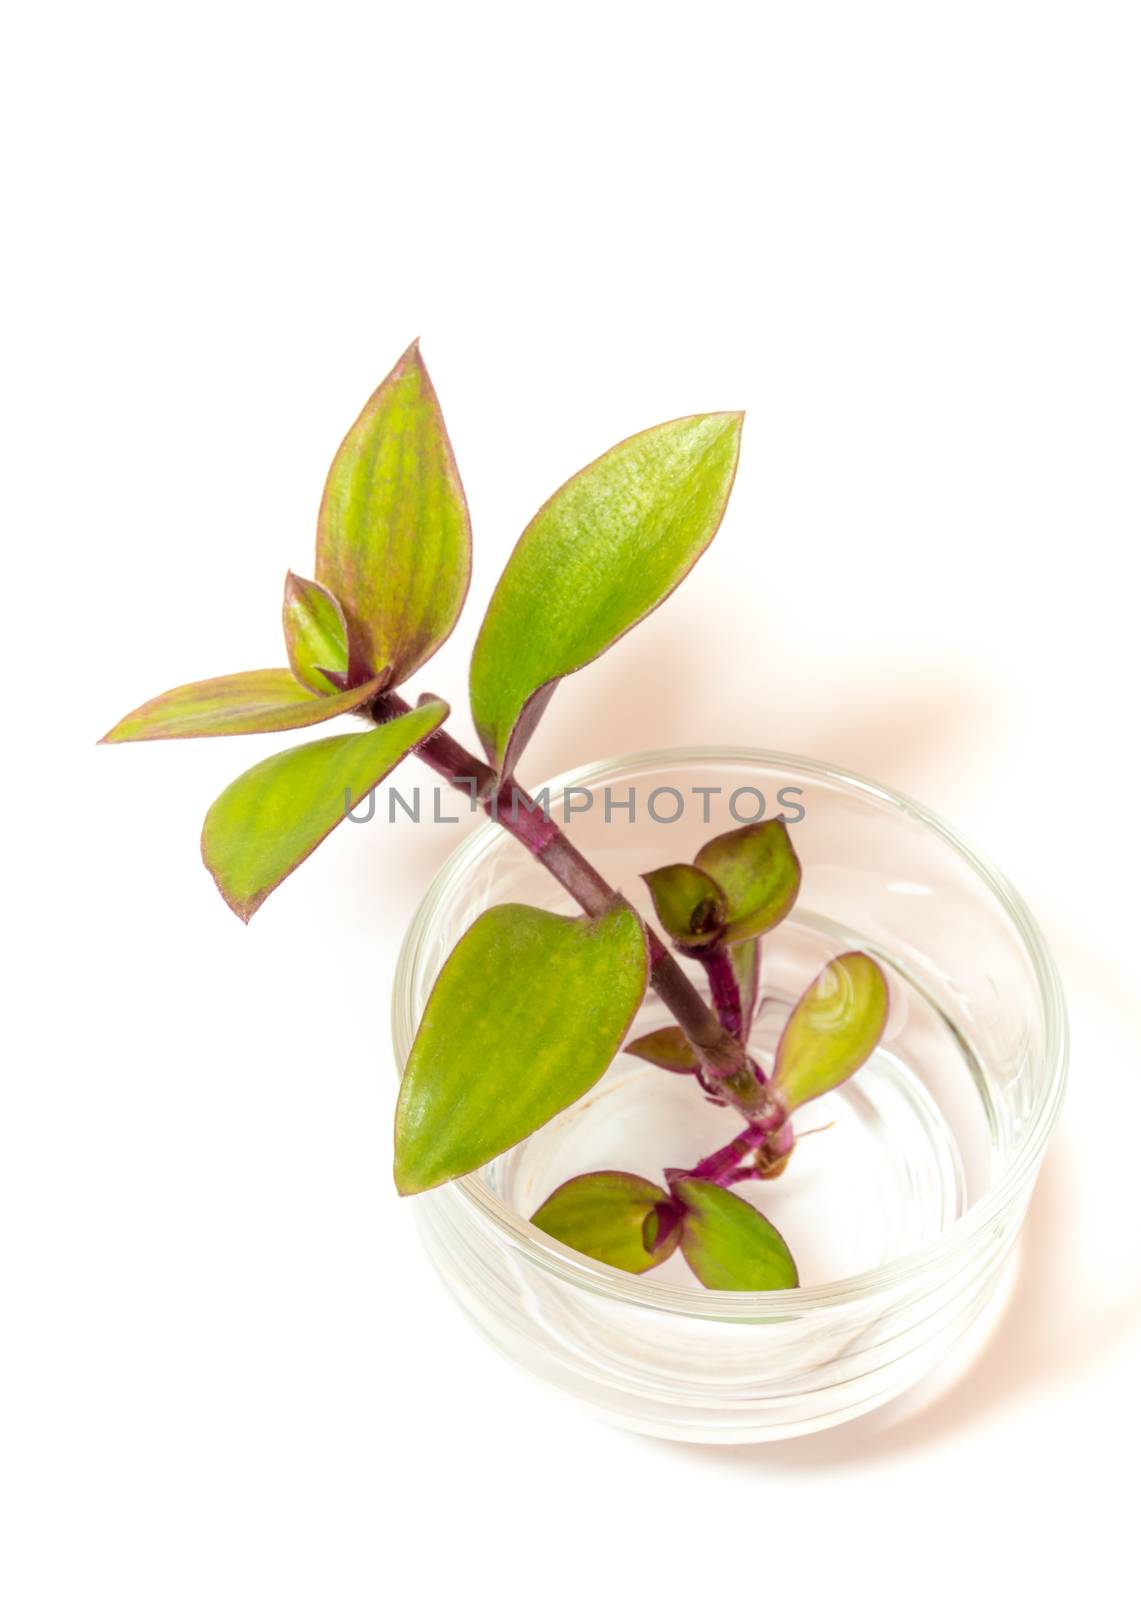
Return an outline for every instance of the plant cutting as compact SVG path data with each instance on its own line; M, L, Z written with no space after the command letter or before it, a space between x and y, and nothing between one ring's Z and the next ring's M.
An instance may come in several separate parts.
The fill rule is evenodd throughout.
M320 504L314 579L287 574L282 608L286 664L183 685L142 704L107 733L104 743L300 730L351 713L368 728L315 740L270 756L237 777L206 812L201 855L228 906L245 920L402 761L414 754L515 838L565 890L579 915L505 903L481 913L451 951L428 998L402 1079L396 1113L394 1175L401 1195L415 1195L482 1168L592 1091L620 1050L679 1075L735 1118L735 1135L692 1166L646 1175L624 1170L587 1171L558 1186L532 1215L536 1227L586 1256L633 1274L647 1273L678 1250L700 1283L713 1290L774 1291L798 1284L790 1244L734 1186L782 1176L796 1152L792 1112L848 1080L875 1052L888 1018L888 987L881 967L865 950L848 950L829 960L794 1005L769 1063L750 1050L750 1026L764 999L764 941L795 905L802 871L785 821L759 821L707 839L691 862L667 863L645 875L660 933L594 867L516 776L519 762L561 679L591 663L670 595L715 537L731 495L743 417L730 411L679 418L622 441L557 489L524 530L494 591L471 657L469 701L483 756L465 750L445 728L449 704L423 691L413 704L400 690L451 634L467 595L471 561L470 516L442 414L417 344L413 344L370 399L335 455ZM674 1017L671 1025L629 1037L650 988Z

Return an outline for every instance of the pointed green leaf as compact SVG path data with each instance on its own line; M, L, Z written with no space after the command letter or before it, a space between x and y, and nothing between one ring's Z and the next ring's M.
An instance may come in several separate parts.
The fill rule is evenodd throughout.
M679 862L642 875L652 895L656 913L663 927L679 946L698 947L709 943L716 937L724 923L727 903L724 893L712 878L698 867Z
M433 987L403 1076L397 1110L395 1180L400 1193L414 1194L476 1169L526 1137L589 1090L608 1067L644 996L648 966L643 926L629 906L620 904L598 919L564 917L522 905L499 905L481 915L454 948Z
M558 680L588 664L661 603L681 581L711 541L722 519L736 468L742 419L740 413L717 413L669 421L620 443L563 485L541 509L523 533L494 592L473 653L470 686L474 720L490 762L510 774Z
M337 599L318 583L297 576L290 571L286 577L283 604L283 627L290 666L297 679L316 694L327 695L343 687L349 664L348 638L344 616Z
M699 1061L687 1036L680 1027L671 1025L661 1028L628 1043L624 1047L624 1052L649 1062L668 1071L679 1073L696 1073L699 1066Z
M557 1240L600 1262L637 1274L653 1268L672 1253L678 1241L677 1226L662 1227L663 1216L669 1220L670 1198L663 1188L636 1175L619 1171L598 1171L574 1178L557 1188L531 1218L532 1223Z
M741 1022L740 1039L747 1042L755 1013L759 989L760 957L760 940L755 938L742 940L729 945L727 949L737 982L740 999Z
M326 483L319 515L316 578L339 598L345 613L355 654L368 672L390 671L389 684L400 683L435 652L452 631L464 603L470 578L470 524L465 498L439 404L418 347L414 342L366 405L337 452Z
M737 1195L711 1182L691 1178L675 1180L671 1187L675 1197L685 1208L681 1230L681 1249L690 1268L705 1287L718 1290L751 1291L781 1290L798 1287L798 1274L792 1257L780 1233L750 1204Z
M449 712L445 702L432 700L369 732L354 733L312 742L271 757L243 773L215 801L207 813L202 836L202 857L229 906L246 922L274 889L289 875L402 758L438 728Z
M871 1056L882 1035L888 1015L888 988L879 964L862 952L850 952L834 959L825 967L799 1001L787 1022L777 1048L772 1082L790 1110L834 1088L854 1073Z
M706 843L695 857L696 864L717 881L726 896L728 925L723 936L727 943L764 934L783 919L791 909L799 889L801 870L784 821L779 818L730 831Z
M289 670L281 668L235 674L178 687L143 704L113 727L100 742L106 743L288 731L313 725L358 708L378 693L382 683L378 677L342 693L315 695L301 685Z

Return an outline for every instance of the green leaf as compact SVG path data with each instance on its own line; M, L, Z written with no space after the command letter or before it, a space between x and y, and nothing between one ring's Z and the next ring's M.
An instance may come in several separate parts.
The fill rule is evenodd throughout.
M100 742L105 743L287 731L313 725L358 708L378 693L382 683L378 677L342 693L315 695L301 685L289 670L282 668L240 673L181 686L143 704L113 727Z
M687 1036L680 1027L671 1025L652 1032L624 1045L624 1052L649 1062L668 1071L679 1073L696 1073L700 1064Z
M620 904L598 919L564 917L522 905L500 905L482 914L453 949L432 990L403 1076L397 1108L395 1178L400 1193L414 1194L473 1170L520 1141L588 1091L604 1073L643 999L649 964L642 925L629 906Z
M662 1227L662 1219L672 1223L670 1197L663 1188L636 1175L619 1171L600 1171L573 1178L555 1190L530 1220L548 1235L594 1259L632 1273L643 1273L672 1255L678 1240L677 1225Z
M676 1179L671 1186L676 1199L684 1208L680 1245L688 1265L705 1287L718 1290L761 1291L797 1288L798 1274L792 1257L780 1233L755 1208L739 1196L715 1184L692 1178Z
M673 592L711 541L724 514L736 467L742 418L740 413L714 413L667 422L620 443L567 482L542 507L522 535L495 590L473 652L470 686L474 720L490 762L505 774L511 773L558 680L590 663Z
M862 952L850 952L834 959L824 968L793 1009L777 1047L772 1083L790 1110L833 1089L854 1073L871 1056L882 1035L888 1015L888 988L879 964Z
M783 818L748 825L719 836L701 847L694 862L720 884L727 901L727 925L723 937L728 943L765 934L790 912L799 889L801 870Z
M316 577L338 597L346 615L354 656L370 674L387 671L389 687L402 681L435 652L452 631L467 594L471 565L470 524L466 502L439 403L415 341L371 398L340 447L328 475L319 514Z
M290 666L297 679L315 693L326 695L343 686L349 665L348 637L344 616L337 599L319 584L297 576L290 571L286 577L283 604L283 627Z
M746 939L726 946L738 985L742 1021L740 1035L741 1041L747 1041L754 1016L759 992L760 939Z
M650 890L657 915L665 931L681 946L696 948L709 943L717 936L725 920L726 897L716 882L698 867L683 862L647 872L643 877Z
M266 759L240 776L217 798L207 813L202 836L202 856L225 900L242 920L247 922L265 899L390 771L445 720L449 708L440 700L430 700L369 732L349 734L312 742Z

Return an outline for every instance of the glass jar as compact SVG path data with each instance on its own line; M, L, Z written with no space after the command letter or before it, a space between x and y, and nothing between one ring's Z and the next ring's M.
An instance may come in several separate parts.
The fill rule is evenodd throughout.
M818 762L763 751L699 749L639 755L578 770L549 785L551 814L613 885L647 916L651 911L641 872L692 857L707 838L760 817L785 816L804 872L794 913L762 942L761 1003L749 1049L766 1066L792 1004L828 959L846 949L864 948L882 963L892 991L888 1028L874 1056L843 1088L798 1110L793 1123L802 1138L783 1177L738 1187L781 1230L799 1264L800 1288L767 1294L712 1292L698 1285L679 1254L641 1278L593 1262L545 1235L526 1220L555 1186L581 1171L619 1166L660 1182L663 1167L688 1167L739 1131L737 1113L706 1101L694 1081L621 1054L589 1095L482 1171L412 1200L431 1258L453 1294L487 1338L508 1357L616 1425L680 1441L751 1442L806 1433L860 1415L905 1390L957 1344L990 1300L1015 1240L1063 1097L1068 1027L1054 963L1025 905L1004 878L930 812L884 787ZM402 1070L433 981L459 936L487 906L512 899L571 914L566 894L509 835L489 821L456 850L432 883L407 934L396 973L393 1018L396 1064ZM642 1033L671 1020L651 991L631 1033Z

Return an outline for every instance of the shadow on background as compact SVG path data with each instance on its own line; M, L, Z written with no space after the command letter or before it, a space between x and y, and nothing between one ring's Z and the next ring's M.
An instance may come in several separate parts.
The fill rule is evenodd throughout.
M1056 1147L1045 1162L1024 1224L1011 1277L999 1287L996 1304L987 1310L973 1336L912 1390L877 1411L824 1432L775 1443L723 1448L665 1443L663 1448L694 1453L732 1471L757 1473L871 1464L885 1458L936 1447L943 1439L1059 1383L1088 1366L1108 1358L1129 1339L1141 1320L1141 1285L1125 1284L1119 1301L1099 1305L1087 1295L1072 1252L1060 1247L1071 1214L1072 1188L1065 1150Z
M605 658L564 680L555 693L545 719L524 758L522 776L526 782L598 760L654 749L721 744L772 749L829 761L918 794L937 793L950 772L985 759L985 747L1001 722L1002 710L993 690L986 694L960 674L910 662L888 679L810 671L770 659L751 639L734 639L731 623L727 637L718 640L708 669L692 652L693 623L664 612L621 641Z
M534 790L559 772L625 754L681 746L726 744L770 748L831 761L923 797L938 794L968 756L977 763L983 734L996 724L995 700L950 673L900 672L887 684L811 676L768 658L753 638L734 639L732 620L708 670L694 664L691 640L700 619L688 618L675 599L672 610L657 614L597 662L563 680L521 764L519 779ZM461 815L460 825L387 823L387 783L377 794L377 820L364 832L396 834L400 845L369 870L385 877L388 887L413 904L449 854L482 819L468 814L466 798L457 794L442 803L443 815ZM453 681L464 665L454 662L448 678L454 710L449 729L469 748L479 749L466 709L464 686ZM423 764L410 759L389 780L405 794L420 784L425 817L431 817L433 776ZM731 670L735 652L746 651L748 672Z

